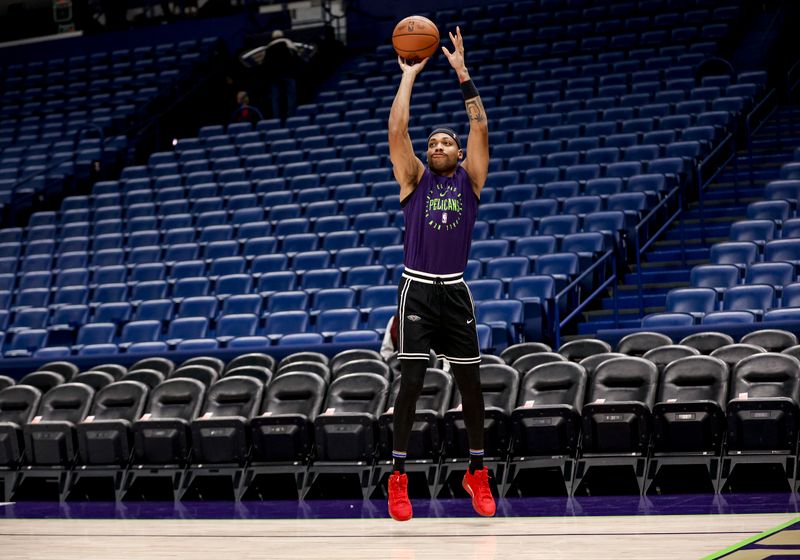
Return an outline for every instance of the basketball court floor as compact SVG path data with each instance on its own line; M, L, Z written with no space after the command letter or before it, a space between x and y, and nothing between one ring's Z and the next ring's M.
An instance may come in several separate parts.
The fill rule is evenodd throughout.
M477 518L467 500L414 500L415 518L402 524L387 519L385 501L328 501L160 503L148 502L112 503L47 503L25 502L0 504L0 556L3 560L42 559L55 560L224 559L241 558L395 560L461 559L465 560L518 559L665 559L724 558L729 559L800 558L800 521L796 494L765 494L757 495L680 495L644 497L519 498L499 500L496 519Z

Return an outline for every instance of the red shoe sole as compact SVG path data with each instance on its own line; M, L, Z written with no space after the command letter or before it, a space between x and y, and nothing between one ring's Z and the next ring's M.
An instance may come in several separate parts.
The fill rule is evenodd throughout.
M406 518L401 518L395 517L390 511L390 517L394 520L400 522L404 522L412 519L413 518L413 514Z

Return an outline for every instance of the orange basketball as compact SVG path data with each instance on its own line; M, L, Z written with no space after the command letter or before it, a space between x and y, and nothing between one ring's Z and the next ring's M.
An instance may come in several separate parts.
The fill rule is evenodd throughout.
M398 23L394 29L392 37L393 47L401 58L411 61L418 61L430 56L437 50L440 40L440 36L436 25L430 20L422 16L414 15L405 18Z

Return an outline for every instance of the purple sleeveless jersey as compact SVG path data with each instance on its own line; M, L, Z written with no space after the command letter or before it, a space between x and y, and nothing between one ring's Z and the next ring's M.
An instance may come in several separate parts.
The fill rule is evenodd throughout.
M453 177L436 176L426 167L419 185L402 203L405 221L404 264L406 268L431 274L451 274L464 272L469 255L473 230L479 202L472 189L471 183L465 170L459 165Z

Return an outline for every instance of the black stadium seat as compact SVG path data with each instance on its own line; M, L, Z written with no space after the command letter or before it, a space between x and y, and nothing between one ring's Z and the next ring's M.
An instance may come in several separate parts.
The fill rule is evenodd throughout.
M92 370L97 371L102 371L110 374L114 377L115 381L119 380L128 372L127 368L121 365L117 364L103 364L99 365L92 366Z
M553 352L536 352L538 353L525 354L520 356L513 362L509 364L523 376L530 370L539 365L547 363L556 362L567 361L567 358L560 354Z
M740 360L735 366L730 385L730 399L727 406L727 441L718 490L723 491L730 480L737 465L744 463L757 464L777 464L784 469L790 488L794 490L795 472L793 458L797 449L798 404L800 400L800 360L786 354L758 353Z
M304 372L290 372L275 378L265 391L259 414L252 419L251 426L254 451L253 461L306 461L313 450L314 434L314 421L321 410L327 388L324 379L314 373Z
M583 424L582 450L577 466L572 490L577 493L583 479L591 468L597 466L626 465L633 468L640 494L644 485L644 466L651 434L652 411L658 386L658 368L651 362L634 356L610 359L599 365L589 382L582 414Z
M187 366L202 366L210 368L217 373L218 378L222 374L224 367L224 363L221 359L209 356L196 356L198 357L191 358L183 362L180 366L181 368ZM164 374L168 376L169 378L169 374Z
M317 362L326 366L329 366L329 361L328 357L321 353L317 352L296 352L298 353L290 354L281 360L278 366L278 371L279 373L286 367L296 362Z
M315 461L309 468L304 494L310 492L320 474L337 473L358 474L363 496L367 497L372 462L377 451L378 437L378 418L385 409L390 383L381 375L370 373L354 373L341 376L332 382L328 389L322 412L314 421L314 443L316 451Z
M582 366L573 362L559 362L545 363L527 371L522 378L515 407L511 414L512 437L511 454L506 485L510 492L515 480L523 470L556 467L560 469L568 495L571 490L574 462L580 431L582 410L588 378L586 371Z
M719 456L726 428L725 417L729 380L729 369L726 363L718 358L698 355L681 358L666 365L658 388L657 401L653 409L653 453L648 471L647 489L656 482L660 468L666 465L683 465L700 464L706 467L712 488L716 488L718 476Z
M27 425L34 417L38 409L41 397L41 393L37 388L26 385L19 385L0 390L0 466L7 467L15 467L23 457L24 445L22 426ZM6 487L7 492L10 496L10 489Z
M252 365L250 366L242 366L231 369L226 369L223 375L223 379L232 376L243 376L258 379L265 387L269 385L273 377L272 371L265 367Z

